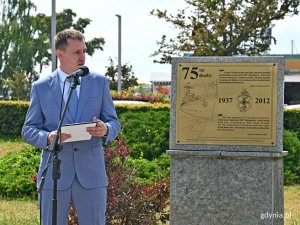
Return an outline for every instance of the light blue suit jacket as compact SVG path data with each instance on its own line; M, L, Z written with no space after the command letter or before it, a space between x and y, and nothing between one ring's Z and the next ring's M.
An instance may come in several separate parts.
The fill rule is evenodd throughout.
M63 148L61 152L59 152L58 157L61 161L60 169L61 173L61 177L58 181L58 190L63 190L69 188L76 174L82 186L88 188L104 187L108 185L104 159L104 153L102 145L102 140L106 143L116 138L119 133L121 128L110 93L108 82L106 77L95 73L91 73L81 78L79 101L77 116L76 121L72 121L71 116L67 111L63 124L67 124L92 121L94 116L105 122L109 129L107 137L103 138L93 137L89 140L62 144ZM49 153L46 149L47 145L47 138L49 133L57 129L60 118L60 110L62 99L62 93L59 82L58 72L54 71L50 76L40 79L32 84L31 101L22 130L22 137L28 143L36 147L43 149L38 176L38 183L39 185L41 173L45 167ZM44 185L44 189L53 189L52 168L52 163L48 170Z

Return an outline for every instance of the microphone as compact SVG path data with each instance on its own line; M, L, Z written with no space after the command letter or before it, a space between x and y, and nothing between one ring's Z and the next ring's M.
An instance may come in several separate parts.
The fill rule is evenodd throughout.
M89 70L88 67L84 66L80 67L76 70L76 71L72 73L68 76L67 75L67 79L73 78L75 77L79 78L77 77L82 77L87 75L89 74Z

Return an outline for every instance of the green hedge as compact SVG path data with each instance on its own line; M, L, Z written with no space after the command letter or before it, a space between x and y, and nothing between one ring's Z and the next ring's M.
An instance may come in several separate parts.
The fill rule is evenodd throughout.
M168 149L169 143L169 130L170 118L169 114L170 108L169 104L163 104L159 103L157 104L116 104L116 109L122 128L120 136L124 138L126 145L130 146L133 158L137 158L141 157L150 160L158 157ZM29 102L0 101L0 113L1 123L0 132L1 136L16 137L20 137L21 131L29 104Z
M283 146L285 151L288 151L288 155L284 158L284 174L285 184L295 184L295 183L299 184L300 182L300 140L299 142L300 136L300 110L298 109L295 109L291 110L285 110L284 113L284 129L285 129L283 137Z
M0 101L0 136L8 135L7 136L19 137L24 122L25 116L30 102L24 101ZM152 111L153 112L164 112L168 114L170 110L170 104L159 104L130 104L132 105L124 104L117 104L116 108L118 116L122 119L122 114L126 114L127 112L136 113L140 113ZM287 130L291 130L296 132L300 135L300 110L284 110L284 128ZM165 121L160 121L164 124L161 125L167 126L166 122L170 123L169 122L169 118L166 118ZM141 116L142 114L138 115Z
M20 133L25 119L26 113L28 109L29 103L24 101L0 101L0 132L1 136L16 137L20 137Z
M290 130L296 132L299 139L300 135L300 110L294 109L292 110L285 110L284 113L284 127L286 130Z
M24 123L25 118L29 105L29 101L0 101L0 135L3 136L16 137L20 137L21 130ZM152 111L155 112L161 112L161 111L169 113L170 109L169 104L163 104L159 103L155 104L146 103L144 104L116 104L116 110L119 117L123 114L129 112L134 112L139 113Z

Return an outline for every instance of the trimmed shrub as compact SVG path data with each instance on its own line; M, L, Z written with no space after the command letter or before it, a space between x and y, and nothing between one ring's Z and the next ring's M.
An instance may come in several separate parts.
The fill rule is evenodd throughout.
M287 185L293 184L300 183L300 142L297 136L296 132L288 131L284 131L283 139L284 151L288 151L288 155L284 157L284 183Z
M131 157L136 158L134 159L141 158L151 160L158 157L163 153L169 148L169 135L170 119L170 115L168 111L151 111L145 112L129 112L121 114L119 117L120 122L122 126L122 130L120 136L125 139L125 144L132 149Z
M300 136L300 110L294 109L292 110L285 110L284 113L284 128L287 130L295 131L297 133L298 139Z
M132 112L140 112L159 111L164 111L169 113L170 111L170 104L165 104L161 103L151 104L147 103L143 104L129 104L119 103L115 103L115 107L118 115L119 116L125 113Z
M21 130L24 123L26 113L28 109L29 103L24 101L0 101L0 132L1 136L16 137L20 137Z
M10 137L20 137L22 128L29 105L29 101L0 101L0 135ZM169 113L170 109L170 104L157 103L155 104L145 103L147 104L116 104L116 110L119 117L124 113L133 112L146 112L153 111L157 112L162 111Z

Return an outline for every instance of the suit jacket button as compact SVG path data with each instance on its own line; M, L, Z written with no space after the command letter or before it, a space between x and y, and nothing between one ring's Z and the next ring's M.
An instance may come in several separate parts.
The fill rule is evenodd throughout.
M78 151L79 149L75 147L74 150L74 151Z

